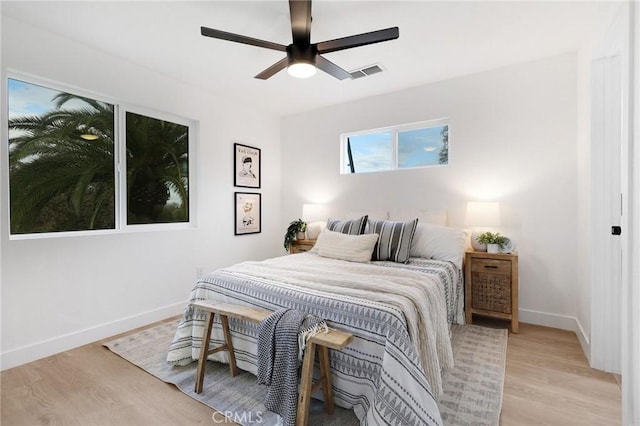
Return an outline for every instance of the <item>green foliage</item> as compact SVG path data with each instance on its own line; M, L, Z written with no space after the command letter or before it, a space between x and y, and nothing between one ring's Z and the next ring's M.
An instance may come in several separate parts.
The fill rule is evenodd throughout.
M288 251L293 242L296 240L296 234L299 232L305 232L307 229L307 223L301 219L296 220L291 222L288 227L284 237L284 250Z
M509 242L510 240L506 237L499 233L485 232L481 234L475 239L480 243L485 244L495 244L499 245L501 249L505 247Z
M114 105L66 93L60 93L54 98L56 109L39 115L15 117L9 120L9 130L15 134L9 138L9 162L11 217L11 230L12 234L97 229L111 229L115 228ZM128 224L188 221L188 127L162 120L127 112L126 128L127 218ZM68 101L82 101L81 106L69 107ZM96 136L96 140L86 140L81 136L88 134ZM179 198L170 201L170 188Z
M38 116L21 116L9 120L9 129L17 134L9 139L9 161L11 216L11 233L24 233L113 228L115 223L114 166L113 160L114 152L113 134L114 130L113 105L89 99L62 93L54 98L56 109ZM64 108L66 102L72 99L82 100L85 105L71 109ZM84 134L97 135L97 140L88 141L80 137Z
M439 153L439 163L442 164L448 164L448 125L447 125L442 128L442 129L441 133L443 145Z
M186 126L127 112L127 144L128 224L158 223L168 221L162 218L173 216L176 220L170 221L188 221L188 127ZM180 197L180 203L176 204L167 211L171 188Z

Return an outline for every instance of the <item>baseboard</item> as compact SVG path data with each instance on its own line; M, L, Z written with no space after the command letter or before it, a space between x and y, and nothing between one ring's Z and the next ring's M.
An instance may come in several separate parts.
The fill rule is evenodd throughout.
M576 319L576 323L579 330L576 330L576 334L580 343L584 353L590 365L591 365L591 355L590 342L590 338L585 331L582 326L579 320Z
M587 358L590 363L590 341L589 337L583 328L579 320L575 317L530 310L523 309L519 309L519 320L522 322L545 326L555 328L572 331L575 333Z
M523 309L519 309L519 321L538 325L561 329L566 330L575 331L577 327L577 319L574 317L538 311Z
M171 317L182 313L187 301L156 309L82 330L45 340L40 342L4 352L0 354L0 371L15 367L87 344Z

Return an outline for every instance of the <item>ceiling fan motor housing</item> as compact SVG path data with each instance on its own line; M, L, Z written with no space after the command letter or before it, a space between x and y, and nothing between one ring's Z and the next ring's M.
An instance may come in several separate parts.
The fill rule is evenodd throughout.
M302 46L291 44L286 49L288 61L288 64L291 65L295 63L308 63L316 67L316 57L318 53L317 47L313 45Z

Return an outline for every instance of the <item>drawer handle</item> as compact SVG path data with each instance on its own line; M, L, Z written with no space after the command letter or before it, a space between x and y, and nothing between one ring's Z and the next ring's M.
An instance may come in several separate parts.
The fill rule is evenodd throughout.
M485 268L497 269L498 267L499 266L491 265L484 265L484 269Z

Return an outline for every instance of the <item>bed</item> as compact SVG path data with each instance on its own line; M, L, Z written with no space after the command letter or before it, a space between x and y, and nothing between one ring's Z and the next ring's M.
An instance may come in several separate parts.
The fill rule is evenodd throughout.
M331 368L335 404L352 409L363 425L391 424L396 425L421 424L442 425L436 401L442 389L441 372L454 364L449 337L449 323L464 323L462 276L460 265L450 261L412 257L405 264L392 261L355 262L326 257L313 252L278 257L257 262L245 262L208 274L197 282L190 295L190 301L211 300L275 310L282 308L297 309L326 319L329 325L353 333L354 341L342 351L331 351ZM198 359L201 344L205 315L187 305L166 359L170 363L182 366ZM238 368L257 374L257 326L244 321L230 321ZM220 324L215 323L211 341L218 345L224 342ZM221 362L229 362L224 352L211 355L209 359Z

